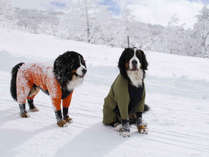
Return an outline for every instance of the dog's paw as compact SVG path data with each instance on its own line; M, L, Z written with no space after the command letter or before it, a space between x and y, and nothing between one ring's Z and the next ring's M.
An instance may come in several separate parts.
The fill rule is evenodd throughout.
M148 134L148 131L147 124L143 124L145 125L141 125L137 126L138 132L141 134Z
M130 129L124 129L123 127L119 130L119 134L123 137L130 137Z
M28 118L30 116L26 113L28 112L22 112L24 113L20 113L20 116L23 118Z
M72 118L68 116L67 115L64 119L67 123L71 123L72 122Z
M60 127L64 127L66 123L66 121L64 120L59 120L58 122L57 120L57 125Z
M120 136L125 137L130 137L130 131L122 131L120 130L119 132Z
M116 123L116 125L115 123L113 127L115 131L119 132L122 128L122 124L118 123Z

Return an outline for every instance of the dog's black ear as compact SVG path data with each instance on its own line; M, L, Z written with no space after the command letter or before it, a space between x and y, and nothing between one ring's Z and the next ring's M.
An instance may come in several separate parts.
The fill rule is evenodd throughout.
M139 50L141 55L141 65L143 70L147 70L148 64L145 53L141 50Z
M61 85L62 86L64 86L68 81L68 80L72 79L71 72L72 74L72 70L73 58L70 56L72 55L71 52L68 51L63 54L57 57L54 63L53 70L54 73L57 80Z
M120 73L124 78L128 79L128 76L127 76L125 64L126 60L125 56L127 52L128 50L129 52L129 48L125 48L122 53L119 59L118 63L118 67L120 71Z

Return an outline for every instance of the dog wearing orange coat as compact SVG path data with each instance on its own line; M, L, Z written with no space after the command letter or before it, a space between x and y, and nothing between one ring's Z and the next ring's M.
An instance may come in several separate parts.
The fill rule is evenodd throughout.
M37 107L34 104L34 99L40 90L44 91L47 94L51 96L52 103L55 108L55 113L57 121L57 125L62 128L64 125L72 120L68 114L68 110L71 101L74 88L81 84L87 71L87 67L86 66L85 61L82 55L74 51L68 51L63 54L57 57L55 61L53 66L48 66L35 63L20 63L13 67L10 87L10 91L13 98L18 102L20 110L20 116L24 118L28 118L28 113L27 113L25 104L28 102L30 111L34 112L38 111Z

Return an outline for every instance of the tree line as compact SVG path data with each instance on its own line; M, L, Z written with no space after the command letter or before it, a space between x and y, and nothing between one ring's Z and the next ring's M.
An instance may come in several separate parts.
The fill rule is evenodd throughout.
M15 29L26 31L38 34L47 34L57 36L65 39L89 42L93 44L102 44L114 47L128 47L127 38L128 36L130 41L130 46L135 46L147 50L182 55L205 57L209 57L209 43L208 39L209 33L209 10L205 5L201 10L197 16L197 20L192 29L185 29L181 26L176 26L176 19L171 19L170 23L165 27L158 25L152 25L136 21L131 14L127 4L129 1L115 0L114 1L119 7L119 11L115 13L106 5L101 3L99 0L91 0L68 1L65 11L56 11L30 10L17 8L13 8L8 1L0 0L0 26Z

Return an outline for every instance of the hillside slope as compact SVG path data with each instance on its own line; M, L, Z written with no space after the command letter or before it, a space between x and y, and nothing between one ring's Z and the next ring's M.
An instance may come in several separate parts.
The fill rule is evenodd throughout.
M77 157L83 156L96 157L130 156L133 157L145 156L150 157L209 157L209 139L208 135L209 125L209 111L208 107L209 97L209 63L207 59L177 56L151 52L146 52L149 63L149 68L145 82L147 91L146 103L150 105L151 111L144 115L145 120L149 126L149 135L139 135L133 125L132 129L132 136L129 138L124 138L110 128L102 125L102 110L103 100L118 73L117 64L122 49L103 46L97 46L79 42L58 39L50 36L29 34L22 32L0 29L0 118L0 155L6 157L26 157L30 156L39 157L43 156L52 157L68 156ZM73 98L70 109L70 114L73 119L73 123L64 128L57 128L52 104L49 97L40 92L35 101L40 112L34 113L30 113L30 118L26 119L19 118L19 110L17 104L12 99L9 92L10 72L12 66L21 61L28 62L46 62L51 65L55 57L67 50L74 50L83 54L86 60L88 68L88 72L83 85L76 89Z

